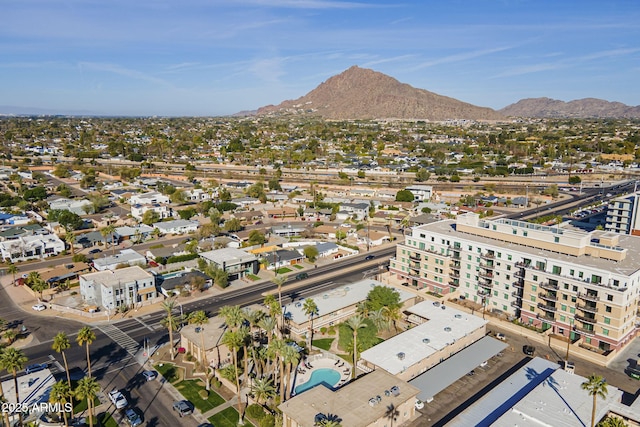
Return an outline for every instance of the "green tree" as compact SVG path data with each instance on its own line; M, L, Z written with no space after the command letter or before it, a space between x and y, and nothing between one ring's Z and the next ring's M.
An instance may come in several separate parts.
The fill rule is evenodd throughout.
M115 254L115 244L116 246L115 237L115 232L116 230L114 225L110 224L100 230L100 232L105 242L105 247L107 247L107 237L111 237L110 238L109 240L112 248L112 253Z
M88 377L83 377L78 383L76 388L74 392L75 397L79 399L86 399L89 417L89 426L93 427L94 406L95 406L94 402L100 389L100 385L98 383L94 378Z
M16 281L15 276L17 272L18 274L19 269L14 263L10 263L7 268L7 273L11 274L12 276L12 284L15 284Z
M151 226L153 224L157 222L159 222L160 218L159 214L155 211L150 209L143 213L141 221L143 224Z
M76 337L77 344L81 346L85 345L86 347L87 370L89 379L92 377L91 367L90 350L90 346L96 338L96 336L92 329L88 326L83 326L79 331Z
M251 386L251 391L259 405L263 402L265 402L269 399L275 396L276 391L270 378L256 378L253 382Z
M597 399L599 397L605 399L608 393L607 384L603 377L599 376L595 374L590 375L586 381L581 384L581 388L587 392L593 398L592 405L591 423L591 427L594 427L595 423Z
M251 230L249 233L248 242L247 242L250 246L259 245L264 245L265 242L266 244L267 238L266 240L265 234L258 230Z
M162 320L162 325L168 329L169 337L171 360L175 359L174 345L173 338L173 332L178 329L178 323L176 318L173 313L175 306L175 299L170 299L162 302L162 308L165 313L165 316Z
M308 341L307 348L311 349L313 334L313 317L318 315L318 307L314 299L310 298L305 298L303 305L303 310L304 314L308 317L309 324L308 331L308 338L307 336Z
M78 230L82 228L84 222L80 216L74 213L67 210L54 210L48 210L48 216L47 218L49 222L57 222L66 230Z
M281 401L287 400L289 396L289 391L291 388L291 376L292 368L298 364L300 359L300 354L298 350L292 346L286 345L283 349L282 355L282 359L286 368L283 378L282 382L284 385L283 389L285 393L281 395Z
M385 286L378 285L369 291L365 303L369 312L378 310L384 307L393 308L400 308L401 306L399 293L396 289Z
M409 190L401 190L397 192L395 200L401 202L413 202L414 200L414 194Z
M358 350L357 342L358 330L366 327L364 320L360 315L356 315L351 317L345 322L348 327L353 331L353 358L352 379L353 377L355 380L357 362L358 358Z
M430 177L430 173L425 168L421 168L416 171L415 176L416 174L416 181L421 182L428 181Z
M48 287L47 283L42 278L38 272L33 271L28 274L26 281L26 284L34 291L39 293L40 297L39 297L41 302L43 299L43 291L47 289Z
M228 330L222 335L221 343L227 347L231 353L233 366L235 369L235 377L237 400L237 408L239 416L239 425L243 425L243 417L241 393L239 377L239 371L237 359L239 350L243 343L243 340L239 332L234 330Z
M303 252L306 258L311 262L315 262L317 260L318 254L319 256L318 249L314 246L308 246L304 248Z
M243 228L240 220L236 218L231 218L224 222L224 229L229 232L234 232L242 230Z
M15 402L20 402L19 393L20 388L19 387L17 377L17 373L23 369L28 360L22 351L11 347L7 347L0 352L0 369L5 370L12 374L14 382L15 398ZM22 411L17 411L19 420L18 425L22 425Z
M278 291L278 303L280 310L279 322L278 329L278 333L280 337L284 326L284 320L282 316L282 287L286 280L286 276L277 276L277 272L272 281L276 286Z
M605 419L597 424L597 427L630 427L625 423L623 419L613 416L607 416Z
M580 184L582 181L580 177L576 175L575 175L568 177L568 183L573 185L578 184Z
M71 389L72 386L70 378L70 373L67 360L65 351L71 347L71 344L65 332L60 332L54 336L52 345L52 349L62 355L69 389ZM73 410L71 414L73 417Z
M64 408L65 404L72 402L72 394L70 385L64 381L59 381L54 383L50 390L49 397L49 402L60 405L61 409L61 413L64 420L64 426L68 425L67 416L67 412Z
M340 241L339 242L346 238L346 232L340 229L337 229L335 233L336 240Z

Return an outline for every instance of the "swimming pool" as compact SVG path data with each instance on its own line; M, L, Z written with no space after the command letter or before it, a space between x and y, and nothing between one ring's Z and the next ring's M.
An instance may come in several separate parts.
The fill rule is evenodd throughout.
M306 382L297 386L294 393L299 394L320 384L322 384L332 389L339 381L342 375L338 371L328 368L320 368L313 371L309 380Z

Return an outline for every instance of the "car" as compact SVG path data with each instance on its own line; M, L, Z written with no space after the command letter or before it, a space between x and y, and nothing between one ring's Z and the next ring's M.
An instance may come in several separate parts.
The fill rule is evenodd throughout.
M173 402L173 410L177 412L180 416L181 417L191 415L193 412L193 408L190 402L186 400L182 400L178 401Z
M125 417L127 421L127 422L131 427L135 427L140 425L142 424L142 420L140 416L133 408L130 408L125 410Z
M42 303L40 303L33 305L32 308L35 311L42 311L46 309L46 305Z
M116 389L115 389L108 393L109 397L109 398L116 408L116 409L120 409L125 408L128 404L128 402L126 398L122 393L122 392Z
M146 370L142 372L143 377L147 380L145 381L152 381L157 378L158 374L156 371L148 370Z
M368 255L363 259L366 261L374 259L376 257L373 255Z
M89 254L96 254L102 252L102 250L98 248L94 248L96 249L91 249L89 252Z
M65 267L67 269L72 269L74 268L74 264L66 264Z
M472 370L466 374L468 375L466 376L473 376L475 375L475 371L473 370Z
M34 364L28 365L25 369L26 374L29 374L41 371L49 367L46 363L41 363L43 364Z
M495 337L499 340L506 341L506 336L502 333L496 333Z
M416 399L415 404L415 408L419 410L424 408L424 402L418 399Z
M525 354L529 356L533 356L535 352L535 347L530 345L524 345L523 348L524 355Z
M301 273L299 273L295 276L296 280L300 280L307 279L309 277L308 274L309 273L303 272Z

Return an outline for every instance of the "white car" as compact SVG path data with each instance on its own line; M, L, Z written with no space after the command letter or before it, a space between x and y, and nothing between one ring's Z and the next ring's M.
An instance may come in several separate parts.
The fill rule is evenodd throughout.
M32 308L35 311L42 311L46 309L46 306L44 304L40 303L33 305Z
M423 409L424 407L424 402L418 399L416 399L415 404L415 408L419 410Z
M116 409L120 409L125 408L128 404L128 402L124 395L123 395L121 391L114 389L113 391L109 392L109 398L116 408Z
M506 336L502 333L497 333L496 336L497 339L504 341L506 341Z

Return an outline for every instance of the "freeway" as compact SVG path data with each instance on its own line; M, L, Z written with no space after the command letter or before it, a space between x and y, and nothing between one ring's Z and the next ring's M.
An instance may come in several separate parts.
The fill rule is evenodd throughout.
M167 386L159 382L146 383L141 379L142 364L145 360L142 347L146 339L150 347L161 346L168 342L168 332L160 325L165 312L157 311L140 317L128 318L115 322L98 324L93 327L96 337L90 348L93 373L106 391L116 388L125 390L126 397L144 413L146 425L151 426L176 424L176 420L170 408L174 397L169 393L161 391ZM395 245L346 259L341 262L318 267L309 272L309 278L296 283L295 279L288 279L283 290L283 303L299 298L303 298L328 289L370 277L384 268L395 251ZM48 363L54 372L61 375L64 371L61 356L51 349L52 340L58 323L69 336L73 346L65 353L75 376L81 377L86 367L85 349L75 344L76 332L83 325L63 319L57 319L47 338L39 334L39 344L24 349L30 363ZM202 310L213 316L223 305L236 305L245 306L261 302L265 292L274 291L275 285L270 282L263 282L183 304L181 308L184 313ZM22 312L21 319L25 324L52 323L50 318L40 318L36 314ZM191 417L180 419L180 425L195 426L197 422ZM365 255L375 255L374 260L364 261ZM13 304L4 298L0 305ZM176 315L180 313L176 307Z

